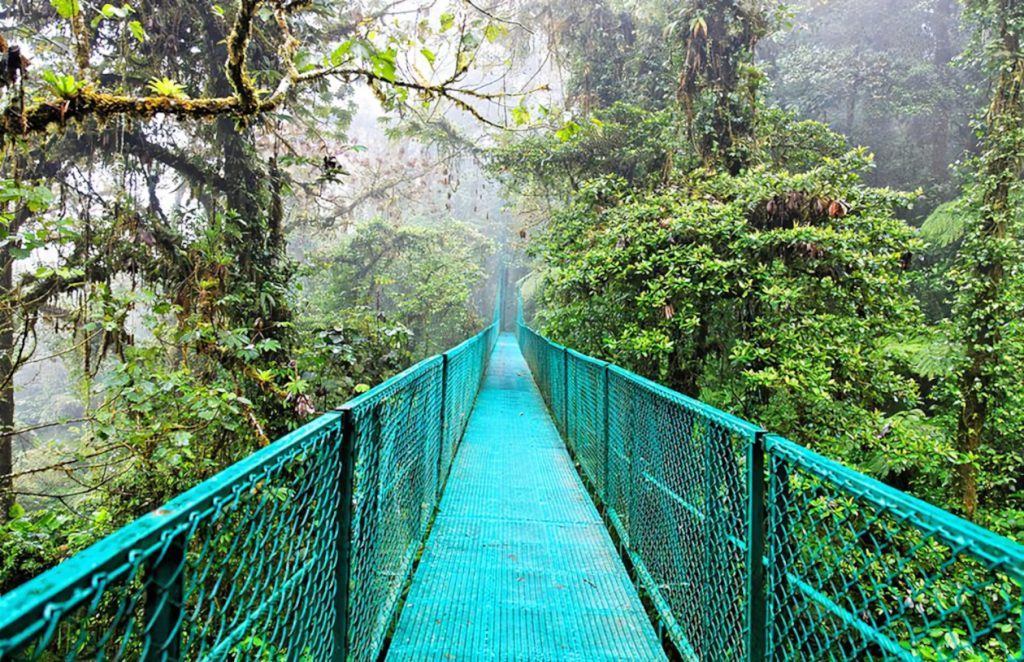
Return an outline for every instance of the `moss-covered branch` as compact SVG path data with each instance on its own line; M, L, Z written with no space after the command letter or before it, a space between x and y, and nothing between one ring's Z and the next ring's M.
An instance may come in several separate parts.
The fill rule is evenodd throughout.
M25 108L23 118L17 108L11 107L0 119L0 142L21 134L41 133L73 121L91 117L100 120L119 115L129 115L135 117L149 117L159 113L175 116L202 118L239 112L241 104L237 97L190 99L154 96L144 96L140 97L111 94L85 89L68 98L43 102Z
M289 18L309 5L302 0L287 2L280 0L238 0L231 30L226 40L227 53L224 71L233 93L229 95L191 99L181 97L152 95L138 96L110 93L92 83L61 97L25 106L13 104L0 115L0 144L18 137L47 132L75 121L91 118L100 121L117 116L146 118L159 114L184 118L205 118L217 116L251 117L274 110L283 104L297 87L328 77L335 77L349 81L363 79L377 91L387 87L413 90L431 100L446 99L483 123L495 125L474 106L472 101L492 101L521 95L487 93L458 85L464 70L458 70L450 79L434 84L397 79L351 63L335 66L322 66L300 73L293 60L301 44L290 29ZM265 3L272 6L280 35L278 47L282 70L281 81L271 94L262 97L247 68L247 52L254 34L254 23L258 11Z
M247 50L252 35L253 21L261 0L239 0L238 8L231 32L227 40L227 61L225 69L228 79L231 83L242 111L248 113L255 112L258 107L257 93L251 78L246 70Z

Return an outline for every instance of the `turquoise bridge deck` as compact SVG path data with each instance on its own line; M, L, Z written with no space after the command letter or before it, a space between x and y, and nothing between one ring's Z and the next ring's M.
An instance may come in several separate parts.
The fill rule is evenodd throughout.
M438 513L389 649L388 660L665 660L663 650L602 520L584 488L512 334L501 335L453 466Z

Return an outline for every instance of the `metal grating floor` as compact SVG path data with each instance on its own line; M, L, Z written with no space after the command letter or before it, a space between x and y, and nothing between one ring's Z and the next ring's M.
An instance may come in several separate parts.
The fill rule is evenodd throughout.
M434 527L417 571L387 656L387 660L517 660L528 661L665 660L661 645L598 514L575 471L512 334L501 335L455 461Z

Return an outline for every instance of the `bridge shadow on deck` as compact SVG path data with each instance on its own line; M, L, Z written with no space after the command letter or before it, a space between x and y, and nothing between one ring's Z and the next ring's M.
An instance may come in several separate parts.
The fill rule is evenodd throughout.
M453 466L435 523L405 604L386 659L390 660L665 660L664 653L610 538L567 453L512 334L501 335Z

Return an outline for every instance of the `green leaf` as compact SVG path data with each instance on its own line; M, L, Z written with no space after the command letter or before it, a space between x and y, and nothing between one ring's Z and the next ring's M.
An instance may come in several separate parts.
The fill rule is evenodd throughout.
M352 49L355 40L348 40L343 42L331 53L330 60L332 66L338 66L343 62L345 58Z
M511 112L513 121L517 126L529 123L530 119L530 111L524 106L519 106L512 108Z
M61 523L58 517L53 512L47 512L42 516L40 517L37 523L39 527L50 530L55 529Z
M8 513L9 519L18 519L22 517L26 514L26 510L19 503L15 502L10 507Z
M153 77L147 85L155 95L167 97L184 99L188 97L182 85L171 79L167 78L159 79Z
M80 12L80 6L78 0L50 0L50 4L54 7L61 18L68 19L72 18Z
M555 132L555 135L558 140L564 143L570 140L581 131L581 127L575 122L570 120L561 128Z
M396 78L396 69L395 58L397 53L393 48L386 51L381 51L372 55L370 59L373 66L374 73L389 82L394 82Z
M128 26L132 35L138 42L142 43L146 41L147 35L140 21L134 20L129 22Z
M52 192L47 186L36 186L24 191L22 196L29 211L34 213L38 213L47 210L53 202L54 197Z
M69 74L58 74L50 70L44 70L42 74L42 78L52 89L57 95L63 98L72 98L85 86L85 82L77 81L73 75Z
M117 7L109 3L103 5L100 11L101 17L108 19L124 19L134 11L129 5L124 5L121 7Z
M427 48L423 48L420 52L428 62L432 65L435 63L436 57L435 53Z
M455 19L455 15L450 12L443 12L440 17L440 31L445 32L453 27Z
M937 248L944 248L959 241L964 237L969 221L976 217L977 212L967 206L962 198L939 205L925 221L920 229L920 236L930 245Z
M507 28L491 23L485 28L484 36L488 43L494 43L499 39L507 34Z

